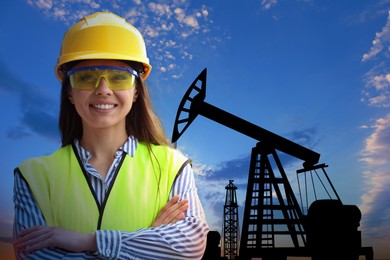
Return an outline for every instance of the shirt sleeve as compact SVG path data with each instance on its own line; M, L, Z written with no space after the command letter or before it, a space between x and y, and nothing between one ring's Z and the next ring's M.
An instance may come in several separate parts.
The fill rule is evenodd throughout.
M42 212L36 202L30 189L18 170L16 170L14 177L14 194L13 198L14 202L14 212L15 210L13 229L13 240L15 241L19 232L27 228L38 225L46 225ZM15 251L15 255L16 259L42 260L63 259L105 259L103 258L99 258L96 254L85 252L87 253L74 253L59 249L51 248L44 248L33 253L27 254L22 251Z
M187 164L175 180L170 193L170 198L177 194L182 199L189 199L189 207L185 214L184 219L174 224L164 225L154 228L143 228L133 232L127 232L108 230L98 230L96 233L98 252L107 258L126 259L201 259L205 250L207 234L209 230L205 217L203 208L198 195L193 172L191 165Z

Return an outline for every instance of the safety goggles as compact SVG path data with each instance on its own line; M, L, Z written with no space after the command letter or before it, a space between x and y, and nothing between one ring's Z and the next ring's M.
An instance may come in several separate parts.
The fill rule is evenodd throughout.
M112 66L87 66L73 69L67 72L67 76L69 77L71 86L72 88L80 90L95 90L98 86L103 77L111 90L125 90L134 87L135 79L139 77L137 72L131 69L127 68Z

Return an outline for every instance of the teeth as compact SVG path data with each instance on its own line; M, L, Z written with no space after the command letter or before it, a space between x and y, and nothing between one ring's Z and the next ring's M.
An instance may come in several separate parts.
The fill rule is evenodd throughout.
M95 104L97 105L92 105L92 107L99 109L104 109L102 110L114 108L114 105L112 104Z

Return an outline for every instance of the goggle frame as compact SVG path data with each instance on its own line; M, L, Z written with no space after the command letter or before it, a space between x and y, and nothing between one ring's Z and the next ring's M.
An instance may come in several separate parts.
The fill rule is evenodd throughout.
M107 84L110 89L114 91L119 90L125 90L130 89L134 87L135 79L139 79L139 74L135 70L128 68L121 67L115 66L102 65L99 65L95 66L89 66L76 68L72 69L67 72L67 76L70 80L71 87L75 89L82 90L87 90L91 91L95 90L98 86L101 80L101 78L105 78ZM96 72L98 71L102 71L100 75L97 78L93 88L91 87L87 88L77 87L74 86L74 79L72 79L72 75L73 76L77 73L83 71L89 71L87 70ZM129 86L116 88L114 87L115 83L113 83L106 75L105 76L103 71L125 71L130 73L134 78Z

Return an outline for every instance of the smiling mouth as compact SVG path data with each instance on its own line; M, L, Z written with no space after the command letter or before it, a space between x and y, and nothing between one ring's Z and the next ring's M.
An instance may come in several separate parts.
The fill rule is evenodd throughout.
M98 109L106 110L111 109L117 106L114 104L93 104L91 105L90 106L90 107Z

